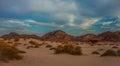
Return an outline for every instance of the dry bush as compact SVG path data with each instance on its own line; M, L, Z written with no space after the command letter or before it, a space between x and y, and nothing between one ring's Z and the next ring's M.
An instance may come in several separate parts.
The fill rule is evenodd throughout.
M36 46L27 46L26 49L34 48Z
M120 49L117 50L117 55L120 56Z
M14 42L13 47L16 47L21 44L19 43L15 43Z
M63 53L63 46L62 45L58 45L55 50L55 54Z
M117 56L117 52L115 51L110 49L110 50L105 51L101 56Z
M58 45L55 50L56 55L57 54L64 53L75 55L81 55L82 54L81 49L81 47L72 45L73 44L67 44L65 45L61 46L63 45Z
M14 41L17 42L21 39L18 38L15 38Z
M48 50L55 50L57 48L52 47Z
M82 54L81 49L81 47L77 46L75 47L74 47L70 53L70 54L75 55L81 55Z
M111 48L118 48L120 47L114 46Z
M99 52L95 51L93 52L91 53L93 54L101 54Z
M50 44L46 45L46 48L51 48L52 46L53 45L48 45Z
M102 51L106 49L101 49L103 48L99 49L98 50L98 51Z
M35 47L33 48L40 48L38 47L43 45L41 44L40 44L35 41L30 41L29 43L33 46Z
M22 56L20 55L21 51L14 47L10 46L3 42L0 42L0 60L4 60L2 61L7 60L17 60L22 59ZM23 52L23 51L22 50L22 52Z

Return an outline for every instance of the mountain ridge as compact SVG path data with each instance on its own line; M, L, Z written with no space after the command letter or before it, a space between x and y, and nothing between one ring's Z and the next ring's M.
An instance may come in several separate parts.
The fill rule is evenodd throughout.
M60 42L65 41L72 41L85 42L89 40L105 41L114 42L120 42L120 31L111 32L109 31L104 32L97 35L95 34L87 34L79 36L74 36L67 33L61 30L54 30L56 31L49 32L42 36L38 36L33 34L34 35L21 34L15 33L17 32L12 32L8 34L2 35L1 38L13 39L14 38L32 38L41 40L50 41L56 41Z

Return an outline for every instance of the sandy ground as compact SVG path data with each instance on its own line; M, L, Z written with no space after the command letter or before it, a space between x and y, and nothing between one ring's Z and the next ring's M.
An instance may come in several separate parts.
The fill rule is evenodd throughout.
M109 45L105 45L97 46L99 45L93 46L92 46L85 44L81 44L83 45L79 45L83 48L82 49L84 55L80 56L76 56L65 54L59 54L55 55L53 50L49 50L49 48L46 48L45 45L40 47L40 48L25 49L27 48L22 46L24 45L19 46L19 49L25 50L27 53L24 54L24 58L22 60L16 61L11 61L8 63L6 63L0 62L0 66L120 66L120 57L101 57L98 55L94 55L90 53L93 51L95 51L99 49L103 49L105 50L110 48L113 47ZM56 43L52 43L53 46L56 46ZM102 54L105 51L101 51ZM23 43L28 43L27 41Z

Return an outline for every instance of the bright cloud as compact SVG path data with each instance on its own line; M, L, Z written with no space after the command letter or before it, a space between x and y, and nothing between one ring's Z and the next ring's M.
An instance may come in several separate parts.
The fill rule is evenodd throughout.
M103 22L102 25L108 25L114 22Z
M63 25L58 25L53 22L50 23L40 22L33 20L25 20L25 22L32 23L33 25L46 26L56 27L61 28L65 26Z
M25 26L29 27L31 25L24 23L26 22L24 22L17 20L8 20L6 21L5 19L5 22L13 24L16 24L21 26Z
M91 27L93 25L99 21L99 19L89 19L87 20L86 20L79 26L83 29L87 29Z

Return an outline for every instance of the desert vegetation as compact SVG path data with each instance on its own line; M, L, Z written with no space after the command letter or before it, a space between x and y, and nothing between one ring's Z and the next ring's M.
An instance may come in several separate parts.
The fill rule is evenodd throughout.
M117 52L118 56L120 56L120 49L118 49Z
M116 48L116 49L120 47L114 46L111 48Z
M49 44L45 46L47 47L45 48L51 48L53 46Z
M117 52L111 49L110 49L106 51L100 56L117 56Z
M38 43L39 42L33 41L28 42L31 44L31 47L38 48L43 45Z
M58 45L55 49L55 54L68 53L66 54L77 55L82 55L82 52L81 47L70 44L65 44L67 45Z
M23 58L23 55L22 57L21 53L25 53L25 51L22 51L12 46L10 46L4 42L2 41L0 41L0 61L4 61L13 60L19 60Z
M95 40L88 40L87 42L91 44L95 44L99 41Z
M101 54L97 51L93 51L92 54L96 54L98 55Z

